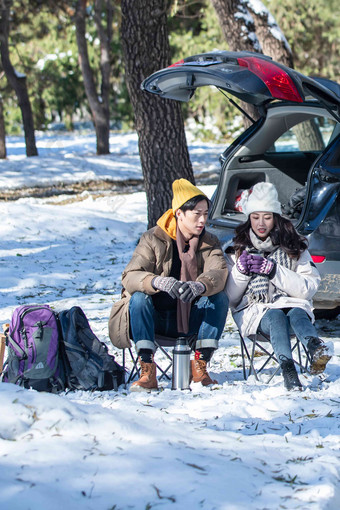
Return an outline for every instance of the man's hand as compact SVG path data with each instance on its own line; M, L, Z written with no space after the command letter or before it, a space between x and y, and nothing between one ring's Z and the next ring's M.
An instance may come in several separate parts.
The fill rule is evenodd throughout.
M175 299L181 298L179 291L184 283L179 281L173 277L164 277L158 276L153 279L151 283L154 288L164 292L168 293L171 298Z
M195 298L204 293L206 289L204 284L200 282L192 281L187 281L189 282L184 282L179 290L181 302L182 301L186 303L189 302L192 302Z

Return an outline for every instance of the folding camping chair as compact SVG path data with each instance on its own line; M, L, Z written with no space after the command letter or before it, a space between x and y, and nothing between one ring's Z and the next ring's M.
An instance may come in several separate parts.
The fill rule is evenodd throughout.
M272 379L280 370L280 366L272 348L270 341L270 337L262 333L258 333L245 338L244 339L240 333L240 338L242 361L243 376L246 381L251 374L254 374L256 380L259 380L258 374L263 371L268 366L271 361L273 361L278 365L271 374L269 378L266 382L268 384ZM308 366L311 360L307 349L298 339L295 335L291 335L292 343L293 362L300 368L300 373L308 372ZM260 367L255 366L255 358L265 356L265 360L261 360ZM251 349L247 348L246 340L251 341ZM248 374L246 367L246 361L249 362Z

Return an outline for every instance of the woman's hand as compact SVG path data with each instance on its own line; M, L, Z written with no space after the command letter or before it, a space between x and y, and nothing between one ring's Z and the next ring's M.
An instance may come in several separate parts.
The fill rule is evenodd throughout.
M250 272L271 278L275 275L276 269L276 262L270 259L267 259L259 255L250 254L248 261L247 261Z
M245 249L237 260L236 265L236 267L240 273L245 275L249 275L250 273L249 263L248 263L250 255L249 254Z

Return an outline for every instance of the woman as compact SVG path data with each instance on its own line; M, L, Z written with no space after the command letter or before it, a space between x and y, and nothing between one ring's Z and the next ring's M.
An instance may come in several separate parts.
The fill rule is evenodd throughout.
M323 372L330 357L330 350L318 336L313 324L312 299L318 288L320 276L307 249L307 240L299 235L290 221L281 216L281 207L276 189L272 183L261 182L255 185L244 204L243 209L248 218L245 223L236 228L232 253L227 253L227 262L230 270L226 288L233 317L243 337L260 332L270 336L274 352L281 367L285 386L289 390L302 387L292 357L290 334L290 329L308 350L311 358L311 373L315 374Z

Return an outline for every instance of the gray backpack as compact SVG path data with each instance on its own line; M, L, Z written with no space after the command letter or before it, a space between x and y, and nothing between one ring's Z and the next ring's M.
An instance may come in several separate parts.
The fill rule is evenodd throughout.
M66 386L71 389L92 390L117 390L119 385L125 382L125 371L115 360L114 356L110 355L106 345L98 339L91 329L86 316L80 307L76 306L70 309L59 312L58 317L62 340L60 353L64 363L66 382Z

